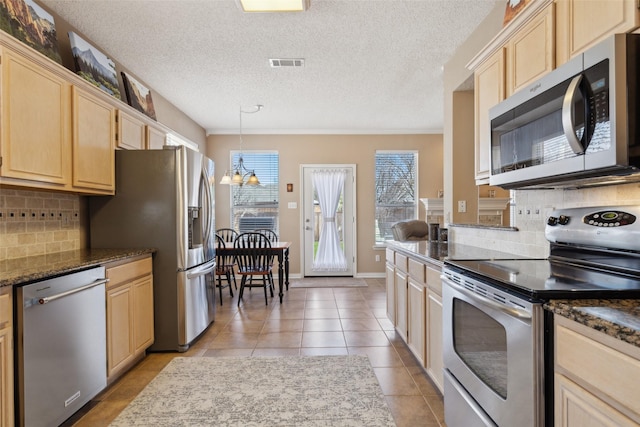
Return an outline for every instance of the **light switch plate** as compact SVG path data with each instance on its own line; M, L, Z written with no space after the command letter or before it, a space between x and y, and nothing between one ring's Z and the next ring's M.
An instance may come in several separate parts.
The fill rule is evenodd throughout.
M288 208L291 209L297 209L297 202L288 202Z

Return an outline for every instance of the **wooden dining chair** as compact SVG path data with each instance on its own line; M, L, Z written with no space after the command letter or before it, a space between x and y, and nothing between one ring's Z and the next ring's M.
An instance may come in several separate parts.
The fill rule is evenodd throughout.
M225 243L229 246L233 247L233 243L237 237L239 233L233 229L229 228L219 228L221 229L217 229L215 234L221 237Z
M268 306L267 288L269 288L272 298L274 295L274 288L272 275L273 255L263 249L271 249L271 244L267 236L261 233L251 232L239 234L234 243L234 247L238 249L245 249L242 253L236 256L237 270L241 278L238 300L238 306L243 298L244 288L264 287L265 303ZM261 277L261 281L253 281L253 277Z
M222 298L222 288L229 287L230 291L230 295L233 299L233 288L232 283L237 288L234 269L235 265L234 258L233 256L223 254L221 250L216 250L216 267L215 271L217 279L216 287L219 287L220 305L223 305ZM216 249L225 248L226 243L220 236L216 234ZM225 286L222 282L223 276L227 283Z
M276 232L270 229L257 229L252 231L257 232L263 234L268 238L271 243L277 242L279 240Z

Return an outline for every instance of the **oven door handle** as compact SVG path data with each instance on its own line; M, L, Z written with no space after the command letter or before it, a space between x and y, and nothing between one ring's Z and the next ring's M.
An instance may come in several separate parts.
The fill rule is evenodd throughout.
M445 276L442 276L445 282L452 288L470 298L503 312L508 315L522 319L532 319L531 313L520 309L505 306L481 295L471 292L462 286L452 281Z

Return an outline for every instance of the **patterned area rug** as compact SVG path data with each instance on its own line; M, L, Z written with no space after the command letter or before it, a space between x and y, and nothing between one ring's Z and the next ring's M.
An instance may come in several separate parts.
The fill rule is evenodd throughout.
M366 356L305 356L301 357L176 357L164 368L112 423L111 427L138 426L320 426L395 426L376 377Z
M308 278L295 279L290 282L290 287L295 288L301 288L344 287L367 287L367 284L364 279L348 277L306 277Z

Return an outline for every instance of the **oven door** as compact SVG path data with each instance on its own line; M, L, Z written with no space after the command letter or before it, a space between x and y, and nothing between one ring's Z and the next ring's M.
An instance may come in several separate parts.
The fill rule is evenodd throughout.
M445 273L443 291L443 334L445 372L448 384L445 388L445 421L449 427L457 427L473 425L526 426L543 426L544 420L543 370L544 366L542 305L534 304L471 279L450 276Z

